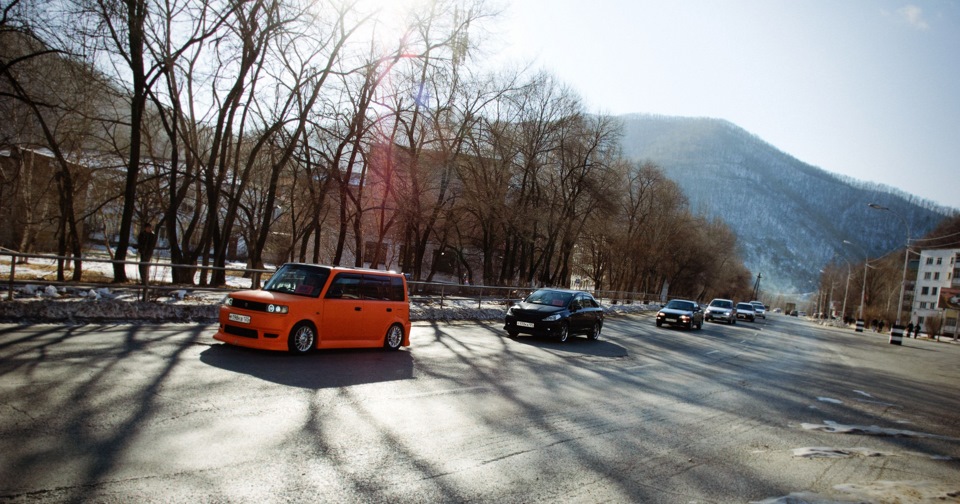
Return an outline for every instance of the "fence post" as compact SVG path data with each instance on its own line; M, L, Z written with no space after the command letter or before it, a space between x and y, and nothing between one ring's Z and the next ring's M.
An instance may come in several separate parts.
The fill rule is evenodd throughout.
M12 254L10 257L10 272L8 290L8 300L12 301L14 298L14 292L13 288L15 277L15 273L16 259Z
M479 290L478 301L478 310L482 308L482 286Z

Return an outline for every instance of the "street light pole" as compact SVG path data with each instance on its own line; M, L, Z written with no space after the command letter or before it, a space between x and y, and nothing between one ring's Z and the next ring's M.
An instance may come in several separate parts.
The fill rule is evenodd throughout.
M870 203L867 205L871 208L890 212L899 218L904 225L906 230L906 236L904 262L901 282L896 324L902 326L901 321L901 317L903 309L904 292L905 288L906 275L908 264L910 240L910 230L909 223L899 213L895 212L889 208L875 203Z
M864 255L864 273L862 286L861 299L860 303L858 319L863 320L863 316L865 297L865 289L867 277L867 271L869 259L864 250L860 247L854 243L847 240L843 240L843 243L849 245L859 248Z
M851 273L851 265L849 261L841 257L848 265L848 273L844 293L844 297L842 305L842 312L841 317L843 325L846 325L846 307L849 284Z

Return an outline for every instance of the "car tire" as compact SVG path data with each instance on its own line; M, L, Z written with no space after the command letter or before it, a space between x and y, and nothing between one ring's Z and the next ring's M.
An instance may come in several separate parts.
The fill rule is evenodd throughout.
M393 324L388 330L385 336L384 342L384 346L386 349L395 351L400 349L402 345L404 337L403 327L398 324Z
M297 324L292 328L288 338L288 348L291 353L302 355L308 353L315 347L317 338L315 327L310 323L305 321Z
M569 338L569 329L568 324L565 323L561 325L560 332L558 336L559 343L566 343Z
M738 319L734 318L728 323L731 325L735 325Z
M656 327L662 327L662 322L659 320L655 321Z
M601 329L601 325L599 322L595 322L595 323L591 332L589 335L589 339L594 340L598 340L600 336Z
M508 336L513 339L515 339L518 337L519 333L515 331L508 331Z
M698 322L696 326L697 330L702 330L703 323L702 319L700 322Z

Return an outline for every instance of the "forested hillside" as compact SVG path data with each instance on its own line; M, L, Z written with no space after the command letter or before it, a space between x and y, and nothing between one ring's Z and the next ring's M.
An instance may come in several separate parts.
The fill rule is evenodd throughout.
M762 285L768 290L811 291L821 267L840 256L850 261L862 260L863 251L873 257L903 246L906 236L905 223L892 214L869 208L868 203L877 203L894 209L909 225L910 236L914 238L927 234L952 211L888 187L849 179L806 164L768 144L759 138L728 122L717 119L630 115L622 117L624 127L623 146L625 157L654 162L681 187L694 210L724 220L738 235L747 267L763 276ZM843 245L844 239L857 244L860 248Z

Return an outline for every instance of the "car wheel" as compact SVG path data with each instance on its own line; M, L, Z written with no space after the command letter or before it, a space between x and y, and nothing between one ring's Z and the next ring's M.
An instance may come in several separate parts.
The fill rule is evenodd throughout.
M600 336L601 328L601 326L599 322L595 322L595 323L591 332L589 336L591 340L598 340Z
M293 327L288 338L288 348L291 353L303 355L307 353L313 349L316 343L316 331L313 325L308 322L300 322Z
M515 331L508 331L508 335L510 338L514 338L514 339L518 337L519 333Z
M662 327L662 322L659 320L655 321L656 327Z
M696 326L697 330L702 330L703 322L702 320L696 324L698 325Z
M558 338L560 343L564 343L568 341L569 335L569 326L565 323L561 326Z
M402 345L404 335L402 326L394 324L387 331L384 342L384 347L390 350L399 350Z
M729 323L732 325L735 325L737 321L738 320L734 318L732 319L731 319Z

